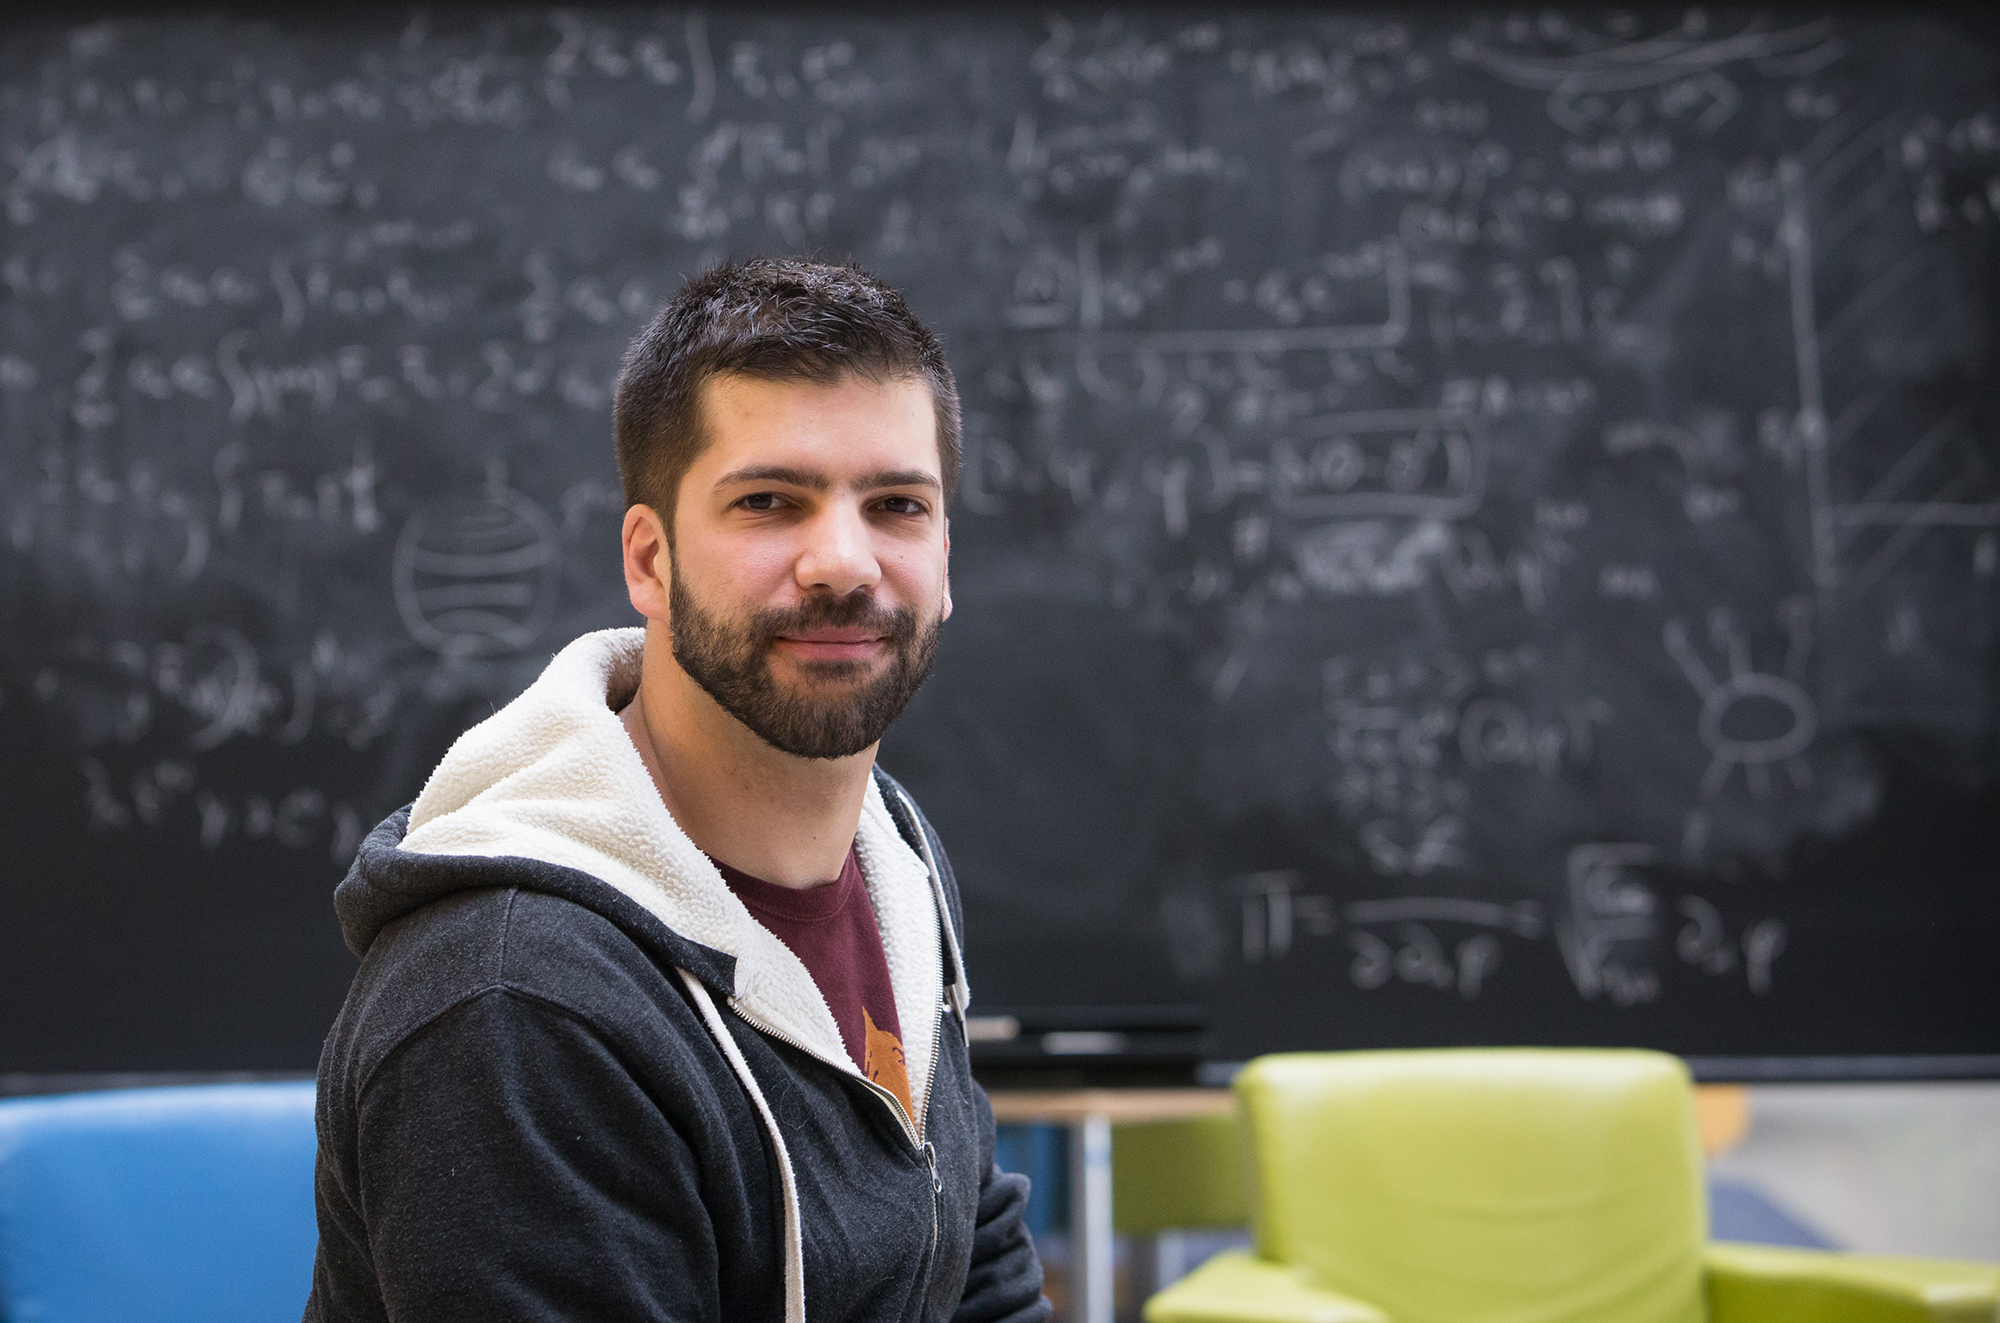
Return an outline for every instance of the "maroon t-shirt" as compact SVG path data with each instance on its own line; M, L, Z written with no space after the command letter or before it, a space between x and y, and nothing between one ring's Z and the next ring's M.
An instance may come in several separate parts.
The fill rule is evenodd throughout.
M914 1110L889 972L877 921L855 850L851 846L837 879L802 890L772 884L713 860L726 883L757 919L795 953L808 970L833 1013L848 1052L866 1076L894 1094L912 1116Z

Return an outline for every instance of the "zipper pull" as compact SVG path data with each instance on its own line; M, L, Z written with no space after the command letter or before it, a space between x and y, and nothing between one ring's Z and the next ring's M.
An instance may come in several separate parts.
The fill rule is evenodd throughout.
M934 1196L941 1194L942 1182L938 1172L936 1151L932 1143L926 1139L923 1145L923 1152L929 1170Z

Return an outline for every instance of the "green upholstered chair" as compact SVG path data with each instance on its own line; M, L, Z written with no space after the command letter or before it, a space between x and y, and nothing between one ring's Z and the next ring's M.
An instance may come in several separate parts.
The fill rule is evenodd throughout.
M1113 1214L1115 1231L1128 1236L1152 1236L1186 1229L1244 1227L1250 1222L1250 1207L1240 1126L1236 1113L1121 1124L1113 1126Z
M2000 1308L2000 1267L1710 1243L1690 1079L1677 1058L1625 1050L1449 1049L1443 1050L1278 1055L1251 1062L1235 1083L1251 1149L1255 1252L1220 1255L1146 1304L1147 1323L1816 1323L1994 1323Z
M1213 1253L1213 1233L1220 1231L1233 1241L1250 1225L1250 1205L1240 1120L1233 1110L1225 1114L1117 1124L1112 1127L1113 1227L1120 1236L1130 1237L1126 1276L1118 1294L1141 1297L1184 1276L1194 1246L1206 1239Z

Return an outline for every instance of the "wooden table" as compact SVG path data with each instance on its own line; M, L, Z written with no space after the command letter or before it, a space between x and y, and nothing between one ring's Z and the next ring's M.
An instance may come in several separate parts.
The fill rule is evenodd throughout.
M1000 1090L989 1093L996 1120L1002 1124L1059 1124L1069 1131L1069 1218L1072 1271L1070 1317L1074 1323L1113 1323L1113 1227L1111 1125L1226 1115L1235 1107L1232 1092L1224 1088L1131 1088L1127 1089Z

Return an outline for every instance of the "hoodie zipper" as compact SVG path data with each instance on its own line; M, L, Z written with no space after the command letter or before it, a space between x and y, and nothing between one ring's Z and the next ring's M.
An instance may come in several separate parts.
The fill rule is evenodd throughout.
M922 1157L927 1144L924 1138L925 1125L921 1120L913 1121L895 1094L880 1084L855 1070L850 1062L834 1060L744 1009L731 998L730 1009L759 1032L786 1044L856 1080L870 1090L887 1105L898 1122L916 1155ZM933 1037L933 1051L925 1083L925 1112L927 1116L930 1091L934 1084L938 1050L941 1046L942 1019L946 1008L941 1006Z
M859 1081L881 1099L897 1120L916 1155L924 1161L931 1186L932 1223L930 1241L925 1250L923 1279L928 1288L939 1236L942 1183L935 1146L926 1138L927 1122L942 1045L942 1029L946 1016L958 1015L950 993L942 993L934 1015L932 1050L924 1083L922 1117L911 1117L894 1093L855 1069L851 1061L836 1061L744 1009L731 997L730 1009L753 1028ZM926 842L922 855L932 886L940 931L949 945L955 964L960 958L938 881L936 866ZM917 1296L918 1316L922 1316L924 1295ZM905 793L904 805L915 812Z
M942 1038L942 1025L950 1008L941 1001L936 1010L931 1057L925 1080L923 1118L913 1121L894 1094L883 1086L854 1070L849 1062L837 1062L744 1010L731 999L731 1010L755 1029L855 1078L879 1097L889 1108L900 1124L916 1155L923 1160L930 1181L932 1222L930 1238L925 1250L923 1280L928 1283L934 1263L939 1231L942 1180L938 1171L936 1151L933 1144L924 1137Z
M935 1147L927 1138L922 1143L922 1150L929 1172L932 1194L931 1206L932 1218L931 1236L926 1248L923 1279L925 1290L917 1299L917 1317L921 1320L928 1298L938 1242L942 1184ZM927 1118L941 1044L942 1026L950 1008L941 999L936 1011L931 1058L925 1086L925 1113Z

